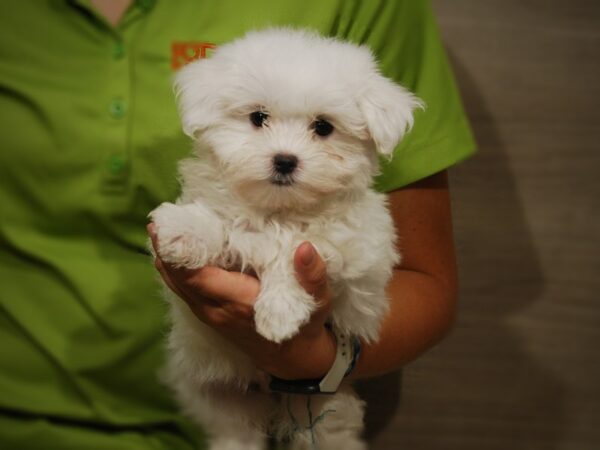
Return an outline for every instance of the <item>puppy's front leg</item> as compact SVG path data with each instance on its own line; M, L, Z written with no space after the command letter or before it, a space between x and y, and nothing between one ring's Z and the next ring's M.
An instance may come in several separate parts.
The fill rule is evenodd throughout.
M183 267L191 269L197 269L215 261L222 254L225 236L223 223L214 212L199 202L179 205L165 202L149 214L154 223L158 241L158 254L162 260L177 267Z
M317 308L314 298L303 289L295 278L293 266L290 262L285 264L276 264L272 267L267 268L261 275L261 291L254 306L256 328L259 334L271 341L279 343L292 337L298 332L300 327L309 321L312 312Z

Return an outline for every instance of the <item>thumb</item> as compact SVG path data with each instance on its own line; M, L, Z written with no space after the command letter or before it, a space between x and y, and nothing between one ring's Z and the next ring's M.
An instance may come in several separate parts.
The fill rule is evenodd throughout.
M329 292L327 276L327 269L325 263L311 243L306 241L301 244L296 250L294 257L294 265L296 272L296 276L300 284L307 292L315 297L318 302L329 301Z

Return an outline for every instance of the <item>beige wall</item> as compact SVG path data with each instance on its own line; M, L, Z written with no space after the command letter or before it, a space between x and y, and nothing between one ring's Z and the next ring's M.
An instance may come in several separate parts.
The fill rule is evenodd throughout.
M374 449L513 450L600 449L600 0L433 0L433 4L481 151L476 157L451 171L456 233L462 276L460 318L450 338L404 371L402 393L394 376L369 386L370 410L369 421Z

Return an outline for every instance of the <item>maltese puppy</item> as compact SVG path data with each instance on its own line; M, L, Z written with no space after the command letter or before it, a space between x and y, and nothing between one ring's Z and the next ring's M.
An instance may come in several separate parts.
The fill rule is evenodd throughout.
M262 286L254 306L256 331L277 344L294 336L309 319L317 306L314 298L301 288L294 275L293 256L300 243L310 241L325 261L334 300L330 320L333 329L368 342L376 340L382 319L389 309L385 289L394 265L399 263L394 227L383 195L371 189L373 175L377 175L379 155L388 157L413 122L412 111L422 103L412 94L380 74L370 49L308 32L288 29L272 29L253 33L217 49L210 59L200 60L185 67L177 75L176 86L184 132L194 140L194 156L180 163L182 193L176 204L164 203L151 213L157 235L157 251L162 260L173 265L193 269L209 265L256 274ZM247 356L195 317L182 300L169 293L172 328L169 338L167 378L185 412L211 435L211 450L263 450L268 433L292 442L293 449L309 448L355 450L366 448L361 436L364 404L345 381L334 395L273 394L264 385L268 376L256 368Z

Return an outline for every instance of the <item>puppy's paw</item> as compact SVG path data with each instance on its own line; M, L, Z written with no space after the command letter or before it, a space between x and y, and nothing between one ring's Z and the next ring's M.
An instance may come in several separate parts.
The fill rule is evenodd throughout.
M163 261L176 267L181 267L191 269L201 268L207 264L209 260L207 245L200 239L194 236L186 235L164 233L158 232L158 239L159 244L158 253Z
M257 332L268 340L278 343L291 338L296 335L301 327L309 321L310 317L316 306L313 298L303 290L299 289L286 293L274 291L270 292L263 292L257 300L254 307L255 313L255 324Z
M207 220L203 217L202 210L197 210L191 205L177 205L169 203L163 203L149 215L154 223L157 236L158 246L157 253L162 260L177 267L183 267L191 269L196 269L204 266L214 258L219 250L219 242L223 240L222 233L218 227L211 227L206 224Z

